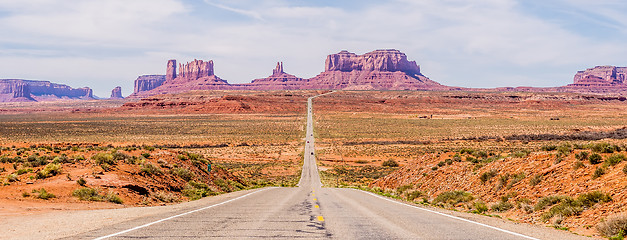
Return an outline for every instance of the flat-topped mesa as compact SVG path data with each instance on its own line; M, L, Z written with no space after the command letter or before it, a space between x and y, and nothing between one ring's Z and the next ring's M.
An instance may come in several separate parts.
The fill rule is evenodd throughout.
M573 84L569 84L568 87L604 87L623 86L627 85L627 67L605 66L596 66L596 67L588 69L584 71L578 71L574 77Z
M164 83L166 79L166 75L142 75L137 78L134 83L134 94L141 92L149 91L155 88L160 86Z
M13 91L13 98L25 98L29 100L33 100L31 96L31 93L29 85L25 83L19 83L15 85L15 89Z
M401 71L413 75L421 75L420 68L415 61L408 61L406 55L398 50L389 49L387 50L377 50L361 55L357 55L344 50L336 54L332 54L327 57L325 64L325 71L341 71L345 72L356 71L369 71L392 72Z
M121 92L121 88L122 87L118 86L114 88L111 93L110 99L122 99L125 97L123 97Z
M206 62L202 60L196 60L183 64L179 64L178 75L176 72L176 68L173 69L174 73L172 73L173 79L191 81L196 80L200 78L212 76L214 75L214 64L212 60ZM176 61L171 59L168 63L168 74L170 73L169 71L171 70L169 66L171 62L175 65Z

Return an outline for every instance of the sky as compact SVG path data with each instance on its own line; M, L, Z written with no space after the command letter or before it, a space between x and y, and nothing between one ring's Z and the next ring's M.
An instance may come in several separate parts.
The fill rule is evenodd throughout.
M277 61L283 61L285 72L308 79L323 71L326 56L344 50L362 54L378 49L398 49L420 65L422 73L431 79L445 85L467 87L561 86L571 83L576 71L600 65L627 66L627 2L620 0L323 0L85 0L0 0L0 78L45 80L77 87L91 86L98 97L108 97L114 87L121 86L124 95L132 94L134 79L143 74L165 74L167 60L171 59L186 62L198 59L214 61L216 75L232 83L247 83L253 79L270 76Z

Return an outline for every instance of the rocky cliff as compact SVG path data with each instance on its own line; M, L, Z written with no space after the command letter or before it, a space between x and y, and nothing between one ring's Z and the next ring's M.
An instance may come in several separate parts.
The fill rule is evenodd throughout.
M114 88L111 93L110 99L122 99L125 97L123 97L121 92L121 88L122 87L118 86Z
M137 78L134 83L134 94L137 93L149 91L153 89L162 85L166 80L166 75L142 75Z
M237 84L232 86L237 89L260 90L289 90L302 89L307 86L307 80L295 76L284 72L283 66L283 62L278 62L276 67L273 71L273 74L268 77L254 80L248 84Z
M415 61L408 61L405 54L397 50L378 50L361 55L357 55L346 51L342 51L336 54L332 54L327 57L325 64L325 71L313 78L308 79L307 89L335 89L358 90L445 90L449 88L429 79L420 72L420 68Z
M596 66L596 67L588 69L584 71L579 71L575 74L573 83L568 86L579 86L592 87L620 85L627 85L627 67L605 66Z
M36 101L45 100L68 99L94 99L93 92L89 87L80 88L73 88L66 85L53 83L46 81L25 80L19 79L0 79L0 102L13 101Z

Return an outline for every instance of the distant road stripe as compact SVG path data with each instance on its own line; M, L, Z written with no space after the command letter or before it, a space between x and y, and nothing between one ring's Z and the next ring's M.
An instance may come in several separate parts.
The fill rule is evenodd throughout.
M324 220L323 216L317 216L318 221L323 222Z
M503 229L499 228L489 225L462 218L455 216L423 208L416 206L411 205L397 201L377 195L373 193L362 191L363 192L374 196L381 199L385 200L402 205L410 207L429 212L444 216L458 220L463 221L474 224L489 228L506 233L525 238L535 240L540 240L540 239L528 236L518 233ZM362 190L357 190L360 191Z
M129 229L116 233L96 238L93 240L100 240L112 237L126 233L143 228L150 226L157 223L163 222L169 220L186 215L193 213L211 208L218 206L237 200L251 195L268 189L270 188L264 188L241 196L236 198L232 199L216 204L198 209L187 212L173 216L172 216L159 220L139 226Z
M318 208L319 208L319 205L316 205L313 207Z

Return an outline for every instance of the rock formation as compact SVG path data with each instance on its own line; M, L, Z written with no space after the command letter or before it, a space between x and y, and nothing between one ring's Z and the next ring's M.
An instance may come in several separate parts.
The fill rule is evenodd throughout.
M420 68L415 61L408 61L405 54L397 50L378 50L362 55L358 55L346 51L342 51L336 54L332 54L328 56L325 64L325 71L315 77L307 80L308 89L335 89L358 90L445 90L449 88L431 80L426 77L420 72Z
M0 102L11 101L35 101L44 100L67 99L94 99L93 92L89 87L80 88L73 88L66 85L52 83L48 81L40 81L16 79L0 79Z
M608 87L618 85L623 85L627 84L627 67L605 66L596 66L596 67L588 69L584 71L579 71L575 74L574 79L574 83L568 86L593 87Z
M153 89L162 85L166 80L166 75L143 75L138 77L135 81L134 86L134 93L149 91Z
M176 60L168 60L166 70L166 75L156 75L140 76L135 82L135 91L130 97L144 97L158 94L183 92L193 90L286 90L309 89L335 89L358 90L446 90L451 89L429 79L423 75L415 61L409 61L404 53L397 50L378 50L361 55L358 55L347 51L343 51L328 56L325 63L325 71L312 79L305 79L286 73L282 62L278 62L272 73L269 77L254 80L250 83L244 84L230 84L215 75L213 61L194 60L185 64L177 64Z
M214 65L213 61L196 60L184 64L180 64L176 68L176 60L169 60L167 64L166 75L154 75L140 76L135 82L135 92L128 97L133 98L144 97L158 94L177 93L193 90L229 90L234 88L224 80L221 79L214 74Z
M110 99L123 99L124 97L122 95L121 88L122 87L118 86L114 88L111 93Z
M232 86L237 89L260 90L287 90L302 89L306 87L307 80L300 78L290 74L285 73L283 67L283 63L278 61L275 69L273 69L273 74L268 77L254 80L248 84L237 84Z

